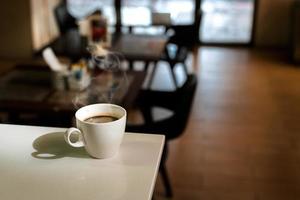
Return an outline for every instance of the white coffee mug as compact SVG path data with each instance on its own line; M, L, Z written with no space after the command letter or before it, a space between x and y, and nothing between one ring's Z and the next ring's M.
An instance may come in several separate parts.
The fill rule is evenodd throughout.
M74 147L82 147L84 146L89 155L95 158L108 158L114 156L118 151L125 131L126 121L126 110L118 105L110 104L92 104L81 108L75 113L76 121L77 128L72 127L67 130L64 134L65 141L70 145ZM111 122L99 123L87 122L86 119L97 116L111 116L117 119ZM78 134L78 141L74 142L70 140L72 134Z

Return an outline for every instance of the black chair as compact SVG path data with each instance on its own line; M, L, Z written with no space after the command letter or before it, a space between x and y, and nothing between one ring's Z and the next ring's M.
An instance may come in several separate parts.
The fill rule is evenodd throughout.
M172 197L172 190L169 179L167 173L166 165L166 161L168 153L168 142L173 139L178 138L184 131L188 121L192 105L197 84L197 77L194 75L188 75L186 81L183 86L179 88L174 92L170 92L147 90L142 91L138 99L138 105L143 115L144 119L144 123L140 125L127 125L127 131L134 132L139 132L157 134L165 133L166 141L163 153L160 167L160 171L165 188L167 197ZM170 117L160 120L156 121L153 114L152 109L155 107L159 107L164 108L169 110L173 113Z
M72 16L70 15L67 9L67 6L65 2L62 2L55 8L54 13L56 21L57 22L60 33L63 34L72 29L78 29L78 24L77 26L76 19Z
M69 30L65 33L57 38L52 42L48 45L48 46L52 48L56 55L59 56L66 57L70 59L72 63L77 61L83 58L89 58L90 54L87 50L88 42L88 38L84 36L81 36L79 30L74 29L70 29L72 30Z
M185 62L189 53L192 50L199 44L199 33L202 14L203 13L199 10L197 14L196 14L194 23L190 25L175 25L170 27L169 29L171 29L173 33L173 34L170 38L166 46L165 53L162 57L161 60L168 62L175 87L178 87L178 82L175 74L174 69L177 64L181 64L183 67L185 74L188 75L188 71L187 66ZM152 81L151 79L148 84L151 85ZM154 71L151 73L154 74ZM155 67L154 70L156 69Z

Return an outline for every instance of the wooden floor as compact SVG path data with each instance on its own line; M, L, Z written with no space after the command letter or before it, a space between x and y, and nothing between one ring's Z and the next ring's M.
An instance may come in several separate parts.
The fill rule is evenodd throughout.
M300 69L290 64L279 52L259 51L244 49L237 49L209 47L203 47L199 49L198 66L194 69L198 76L199 82L191 117L184 135L175 141L171 142L171 148L167 164L174 192L174 199L229 200L279 200L300 199ZM161 67L160 71L155 78L154 88L171 87L170 79L166 78L167 68ZM158 200L163 199L163 190L159 176L154 197Z

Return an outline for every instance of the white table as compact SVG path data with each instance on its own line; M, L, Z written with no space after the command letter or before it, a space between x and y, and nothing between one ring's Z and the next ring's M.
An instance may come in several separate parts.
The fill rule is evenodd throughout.
M118 154L115 157L107 159L94 159L88 156L83 148L78 149L70 147L64 142L62 132L66 129L56 128L10 125L0 124L0 199L7 200L106 200L114 199L135 200L151 199L164 143L164 136L160 135L153 135L126 133Z

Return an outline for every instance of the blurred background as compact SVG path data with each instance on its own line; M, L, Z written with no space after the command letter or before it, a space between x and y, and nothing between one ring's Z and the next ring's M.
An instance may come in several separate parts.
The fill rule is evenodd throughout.
M74 123L73 115L77 108L84 104L96 102L110 102L122 105L129 111L127 131L166 134L167 141L153 199L230 199L272 199L300 199L300 124L300 81L300 2L295 0L64 0L9 0L1 3L0 22L0 123L7 123L46 126L68 127ZM104 57L108 66L118 65L118 72L100 66ZM79 105L74 105L74 100L84 96L84 102ZM113 52L112 57L105 57L107 52ZM97 82L98 75L106 77ZM104 93L110 98L102 98ZM94 49L87 50L88 45Z

